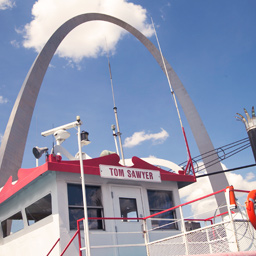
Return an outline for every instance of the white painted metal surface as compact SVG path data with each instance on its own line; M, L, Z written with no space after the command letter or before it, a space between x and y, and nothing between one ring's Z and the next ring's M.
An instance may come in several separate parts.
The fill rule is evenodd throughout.
M172 162L168 160L152 157L149 157L147 158L140 158L144 161L156 166L164 167L164 169L169 169L177 173L178 173L179 170L182 170L182 167L181 167L173 162ZM132 166L133 164L132 159L125 159L126 165L128 166Z

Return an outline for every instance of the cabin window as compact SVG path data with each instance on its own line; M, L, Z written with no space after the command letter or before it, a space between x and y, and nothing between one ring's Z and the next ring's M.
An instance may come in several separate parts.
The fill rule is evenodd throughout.
M28 225L31 225L39 221L52 214L52 207L51 198L51 194L49 194L44 197L40 199L34 203L29 206L25 208L26 215L28 223Z
M173 200L173 196L171 191L150 190L147 191L148 195L149 205L150 211L150 215L154 214L173 207L174 205ZM161 229L177 229L176 216L174 209L173 211L169 211L153 218L157 219L151 221L152 225L152 228Z
M82 193L82 186L77 184L68 184L68 197L69 211L69 215L70 229L77 229L77 220L82 218L84 217L84 213ZM103 209L101 195L101 187L99 186L86 186L86 194L87 208L88 218L92 217L101 218L103 217ZM90 231L91 230L104 229L104 222L101 220L90 220L89 218L88 223ZM81 225L81 228L83 228L83 225Z
M136 200L135 198L119 198L120 205L121 217L124 218L138 218L138 214ZM136 222L139 220L122 220L125 222Z
M7 219L1 222L1 225L3 233L3 237L6 237L17 232L18 231L24 228L24 225L22 216L21 212L18 212Z

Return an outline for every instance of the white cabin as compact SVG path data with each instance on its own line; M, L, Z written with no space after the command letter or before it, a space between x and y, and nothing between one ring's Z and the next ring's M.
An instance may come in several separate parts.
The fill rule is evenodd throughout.
M195 181L195 176L186 174L183 170L177 173L164 170L148 163L136 157L132 158L133 166L125 167L119 164L119 155L114 154L93 159L83 160L86 189L87 208L89 220L89 234L91 253L93 255L123 256L127 255L146 256L146 246L139 246L144 243L142 218L180 204L178 189ZM0 220L1 224L0 235L0 255L31 255L44 256L61 255L66 246L77 230L77 220L83 218L83 206L80 167L79 161L63 161L60 155L49 155L44 165L30 169L20 169L18 173L18 181L12 182L11 176L0 192ZM153 240L180 233L180 225L164 220L158 219L147 223L152 227L164 226L151 234ZM63 255L79 255L78 237L77 236ZM178 219L179 212L171 211L159 217L167 219ZM84 247L84 235L81 231L81 246ZM106 219L90 219L90 217L102 218Z

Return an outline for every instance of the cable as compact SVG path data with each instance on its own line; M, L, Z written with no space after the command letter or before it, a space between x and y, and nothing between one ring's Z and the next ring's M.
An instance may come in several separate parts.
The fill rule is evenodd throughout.
M220 171L215 172L201 175L196 176L196 178L200 178L202 177L214 175L216 174L228 172L242 169L247 168L253 167L256 166L256 164L250 164L252 165L248 165L234 168Z
M221 159L221 161L230 157L240 152L249 147L250 147L250 143L248 138L243 138L245 139L242 139L215 149L204 153L195 157L192 158L193 164L194 162L197 166L194 168L198 171L195 172L199 172L202 171L211 166L218 163ZM212 157L210 156L216 155L217 152L218 157L207 162L207 158ZM186 161L182 163L181 162L180 166L184 165L188 161ZM198 161L203 161L203 163L198 165Z
M208 157L209 157L215 154L216 152L216 150L223 150L223 151L228 149L232 148L232 147L224 148L231 145L233 145L233 148L234 147L247 142L249 141L249 138L245 138L240 140L239 140L232 143L230 143L221 147L219 147L213 150L209 151L197 156L193 157L193 159L195 162L197 158L201 160L203 155L204 156ZM182 165L186 163L186 162L185 160L184 162L179 165ZM209 154L211 155L207 155L209 156L206 155ZM209 153L213 153L211 154Z
M216 158L210 161L205 163L205 164L203 163L199 166L197 171L195 172L198 172L202 171L211 166L219 162L219 158ZM242 147L239 147L239 148L228 153L225 158L221 159L222 160L226 159L240 152L249 147L250 147L250 144L247 144ZM198 169L201 167L202 167L202 169Z

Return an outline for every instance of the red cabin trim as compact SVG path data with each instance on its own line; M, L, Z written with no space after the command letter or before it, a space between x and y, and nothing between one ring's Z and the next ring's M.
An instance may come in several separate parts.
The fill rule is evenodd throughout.
M62 161L61 157L57 155L49 155L46 163L41 166L29 169L20 169L18 172L18 180L14 183L12 183L12 175L8 180L0 192L0 204L2 203L19 191L24 187L44 173L48 171L54 171L74 173L80 173L80 165L79 160L71 161ZM186 175L183 171L178 174L169 172L148 163L144 161L137 157L133 157L132 160L133 164L132 168L135 168L151 170L155 170L159 171L161 176L161 180L166 181L174 181L183 183L186 182L191 183L196 181L195 176L190 175ZM84 170L85 174L96 175L100 176L99 164L117 166L123 167L119 163L120 159L117 154L113 154L106 156L92 159L84 160Z

